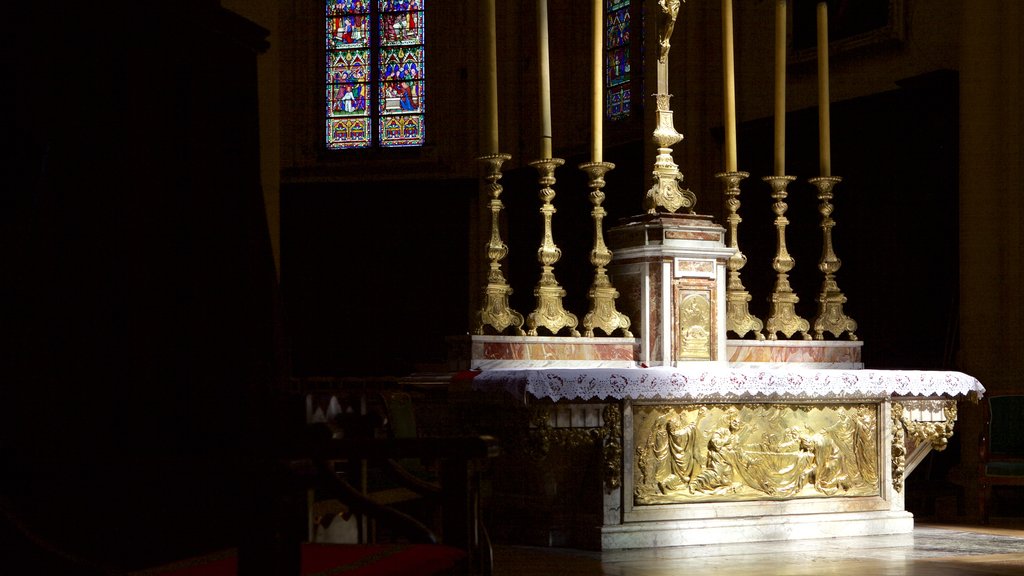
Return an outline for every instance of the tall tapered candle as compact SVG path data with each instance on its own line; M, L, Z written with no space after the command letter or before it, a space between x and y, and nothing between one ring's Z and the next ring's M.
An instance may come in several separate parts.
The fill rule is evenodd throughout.
M603 82L603 68L602 64L604 31L603 26L603 0L593 0L592 45L592 143L591 157L593 162L603 162L603 100L602 96Z
M775 175L785 175L785 125L786 107L785 98L786 64L787 6L787 0L776 0L775 47L775 107L774 128L775 132L774 167Z
M819 99L818 105L819 123L819 148L820 176L831 176L830 155L830 108L828 52L829 48L828 33L828 11L826 2L820 2L817 6L817 39Z
M540 157L544 159L552 158L552 138L550 100L550 77L548 39L548 17L546 0L537 0L538 18L538 54L540 77L540 96L541 140Z
M725 102L724 106L725 142L725 151L726 157L725 168L726 172L735 172L737 168L737 153L736 130L734 62L733 45L733 27L732 0L722 0L723 36L724 90Z
M487 155L497 154L499 149L498 102L497 77L497 49L495 0L483 0L482 26L484 34L485 66L484 78L485 98L483 114L484 118L484 133L481 144L483 148L482 152Z

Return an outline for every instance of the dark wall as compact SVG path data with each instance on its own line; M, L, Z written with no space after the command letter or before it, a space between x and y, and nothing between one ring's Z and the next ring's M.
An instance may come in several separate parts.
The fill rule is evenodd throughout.
M836 279L848 300L843 310L859 323L857 334L864 342L863 357L868 368L953 369L958 291L958 81L955 72L941 72L903 81L897 90L832 104L831 113L832 174L844 178L835 188L833 247L842 264ZM817 267L823 246L816 188L806 180L819 174L817 108L793 111L787 115L787 173L799 178L788 187L787 246L797 263L789 278L800 299L795 310L811 322L816 314L822 276ZM738 138L741 162L753 175L742 184L741 203L740 247L749 260L741 275L753 299L749 307L754 315L765 319L776 274L770 265L776 249L770 186L760 179L772 171L773 119L742 124Z
M4 140L14 148L5 169L3 338L4 382L0 396L0 484L5 506L44 546L121 567L141 565L236 541L244 485L239 463L247 460L269 424L266 400L286 367L279 343L275 279L260 187L254 58L264 45L265 31L218 8L217 2L93 4L50 2L19 7L11 29L8 75L15 107L4 123ZM5 538L2 561L12 561L33 548Z
M577 316L582 332L582 321L590 306L587 294L594 277L594 268L590 261L590 252L594 247L595 231L587 175L577 167L590 160L582 156L569 156L555 172L555 197L552 201L556 211L552 218L552 234L554 243L563 252L560 260L554 264L554 276L566 292L562 307ZM533 291L540 279L541 265L537 256L543 237L543 223L537 171L531 167L510 171L503 179L506 225L502 233L510 251L502 267L514 292L511 298L511 307L526 316L536 308L537 303ZM605 199L602 204L606 212L603 223L606 244L608 239L607 231L622 219L642 212L645 193L643 186L644 143L636 142L606 147L604 158L616 166L605 175ZM542 328L541 335L548 335Z
M471 251L484 249L471 243L470 228L478 182L437 180L333 184L291 184L282 189L282 276L297 375L409 373L425 363L445 362L444 338L469 330L470 279L468 273ZM834 190L834 250L843 263L836 279L849 300L843 310L858 322L867 366L874 368L953 368L957 312L957 79L955 73L938 73L905 81L894 91L832 104L832 171L844 179ZM796 312L813 321L822 277L817 267L823 246L817 190L806 180L818 174L817 109L793 110L787 117L787 171L799 179L789 186L787 244L797 263L789 278L800 299ZM769 185L760 179L771 171L773 122L768 118L740 126L741 159L752 175L742 184L740 245L749 260L742 272L754 315L765 319L776 273L770 266L776 247ZM556 172L553 237L562 254L554 274L567 293L562 305L582 319L589 306L586 294L594 274L588 257L595 238L586 178L576 166L585 159L571 156ZM536 170L526 167L504 172L502 238L511 249L501 268L514 291L510 306L525 315L535 308L534 288L541 272L536 255L543 232ZM643 143L633 142L605 150L618 166L607 175L605 230L622 218L643 212ZM718 190L701 190L698 211L723 218ZM489 222L482 222L481 235L489 232Z
M469 220L478 182L458 180L408 181L404 180L339 184L292 184L281 188L282 234L282 287L287 309L294 373L299 376L354 375L407 375L420 365L446 363L445 337L467 332L469 309Z

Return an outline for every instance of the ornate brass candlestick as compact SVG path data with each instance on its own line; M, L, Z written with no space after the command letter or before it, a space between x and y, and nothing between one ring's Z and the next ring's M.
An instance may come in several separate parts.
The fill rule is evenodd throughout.
M580 169L588 174L588 185L591 190L589 197L594 207L591 213L594 220L595 232L594 247L590 254L590 261L595 267L595 277L588 294L590 301L590 309L584 317L583 323L585 336L590 337L594 336L594 328L600 328L606 335L611 336L615 330L620 330L623 337L632 337L629 327L631 322L628 316L616 310L615 300L619 295L607 275L605 267L612 260L612 253L604 244L602 224L606 212L602 205L605 195L602 189L605 184L604 175L613 168L615 164L604 162L593 162L578 165Z
M835 273L841 268L841 262L834 252L831 233L835 223L831 216L833 209L831 202L833 195L833 187L841 181L841 177L816 177L808 181L818 188L819 211L822 215L823 245L823 253L818 266L824 276L821 292L818 297L818 313L814 321L814 338L823 341L826 330L838 338L843 332L847 332L849 340L857 340L855 333L857 323L843 313L843 304L848 300L840 290L835 279Z
M723 172L715 175L725 183L726 206L729 212L726 219L729 226L730 247L737 251L727 260L728 276L726 295L726 328L742 338L749 332L753 332L757 340L764 340L763 329L763 322L749 313L748 307L751 297L742 283L739 272L747 262L747 258L740 250L738 244L738 225L742 220L738 214L739 206L740 182L750 175L746 172Z
M555 335L564 328L568 328L572 336L580 336L576 328L578 321L577 317L563 308L562 299L567 293L558 283L553 272L553 265L561 258L561 251L553 241L551 226L552 217L556 210L551 201L556 196L552 186L556 181L554 175L555 168L564 164L564 159L551 158L534 161L530 163L539 173L539 182L542 187L538 195L543 203L540 211L544 220L544 229L542 243L538 251L538 259L542 265L541 277L534 291L537 302L537 308L526 317L527 335L536 336L538 327L542 326Z
M778 274L774 289L770 297L770 314L765 326L769 340L776 340L778 331L788 337L799 331L805 340L811 339L809 333L809 322L796 314L794 305L800 300L790 287L787 274L795 265L795 261L789 253L786 246L785 229L789 222L784 215L788 207L784 201L787 196L787 184L795 180L795 176L770 176L762 178L772 186L772 197L776 200L772 208L776 215L775 223L777 230L777 254L773 261L773 267Z
M501 165L512 156L500 153L476 158L486 166L486 188L490 197L491 225L490 239L487 245L487 254L490 261L487 282L484 292L484 303L480 310L476 313L473 332L477 334L484 334L484 328L489 325L499 334L511 327L514 335L524 335L522 328L524 319L522 315L509 307L508 300L513 291L506 281L501 269L500 261L508 255L508 248L501 238L499 215L504 206L500 199L503 188L498 182L502 178Z
M658 154L656 158L653 172L654 184L647 193L645 204L649 213L656 213L660 207L670 212L675 212L682 208L692 211L696 203L696 195L691 191L680 186L683 177L673 160L671 146L682 140L683 136L676 131L673 124L673 114L669 106L670 94L655 94L658 120L652 139L658 146Z

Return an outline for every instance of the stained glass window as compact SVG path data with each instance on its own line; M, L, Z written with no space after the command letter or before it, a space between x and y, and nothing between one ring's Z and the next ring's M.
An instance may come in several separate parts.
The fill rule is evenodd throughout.
M420 146L424 143L425 83L424 0L326 0L326 148L334 150L355 148Z
M630 0L605 0L605 113L607 118L613 120L628 117L631 111L630 36Z

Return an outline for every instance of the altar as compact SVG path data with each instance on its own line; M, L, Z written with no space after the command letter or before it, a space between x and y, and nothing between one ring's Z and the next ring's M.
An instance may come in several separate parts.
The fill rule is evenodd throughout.
M604 176L615 167L602 157L602 108L594 105L592 160L578 167L587 174L594 236L589 311L579 316L565 308L555 268L562 255L554 240L556 171L565 162L552 156L545 70L547 35L544 2L540 2L541 155L529 165L537 170L543 232L537 254L540 269L535 310L525 315L510 307L511 286L500 266L509 249L502 238L501 166L510 156L497 151L497 113L487 115L481 191L489 195L490 235L485 254L490 263L470 334L451 340L465 402L456 413L464 425L500 438L504 452L489 475L486 501L499 539L521 543L589 548L598 550L910 533L914 516L905 510L904 480L930 451L944 449L955 428L958 400L980 398L985 389L973 376L953 371L876 370L865 367L857 322L843 310L847 299L836 278L842 265L833 244L835 190L843 179L830 173L827 5L819 2L820 174L806 179L817 191L821 252L815 317L800 316L801 299L788 278L796 263L787 246L787 186L798 177L785 174L785 77L786 1L777 2L775 160L772 174L760 178L771 189L775 251L771 264L775 277L766 318L753 316L741 273L747 261L739 242L741 187L750 174L737 169L732 60L731 0L723 0L725 170L717 174L725 211L724 225L695 211L697 200L672 157L672 146L684 138L674 128L668 86L670 39L681 2L660 2L653 144L657 151L641 213L617 221L605 232ZM594 103L601 95L601 6L594 6ZM493 78L489 78L489 105L498 97Z
M601 549L611 549L906 533L913 530L913 516L904 509L903 479L931 449L942 449L954 430L957 398L977 397L984 390L975 378L956 372L733 367L708 365L686 367L487 370L472 377L475 391L505 394L509 409L530 413L528 435L533 435L533 461L549 468L547 493L596 509L567 513L579 523L556 521L549 526L551 542ZM600 455L588 478L581 470L557 471L580 458L574 451ZM577 495L569 491L600 493L600 498Z

